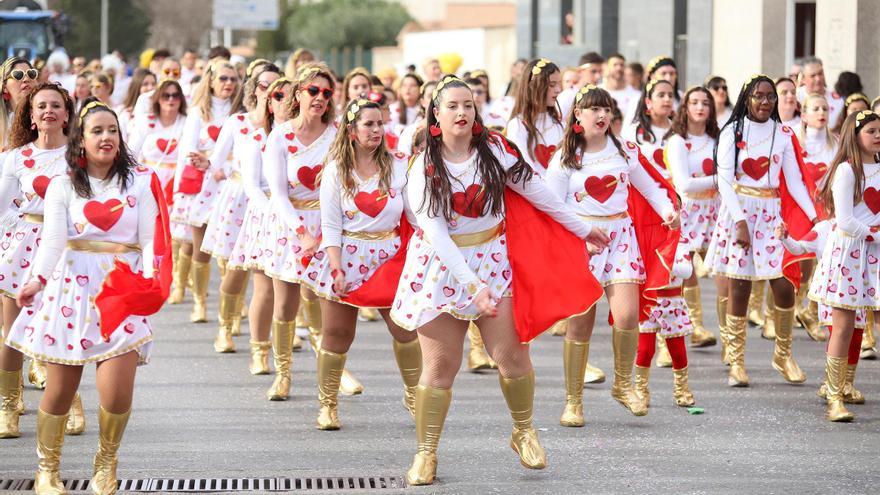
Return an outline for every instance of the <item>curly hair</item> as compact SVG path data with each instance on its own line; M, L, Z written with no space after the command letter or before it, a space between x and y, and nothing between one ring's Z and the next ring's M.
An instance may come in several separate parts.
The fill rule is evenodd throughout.
M62 128L65 135L69 135L70 124L74 120L75 114L74 102L66 90L62 87L53 83L46 82L39 84L31 90L26 99L20 103L16 110L9 138L9 149L18 148L34 141L38 138L39 132L36 128L32 128L32 124L31 115L33 107L33 100L36 95L43 91L54 91L61 95L64 102L64 107L68 115L68 125Z

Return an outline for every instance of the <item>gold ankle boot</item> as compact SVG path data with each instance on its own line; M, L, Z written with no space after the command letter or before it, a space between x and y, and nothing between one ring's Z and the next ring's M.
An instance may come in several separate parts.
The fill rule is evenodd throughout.
M39 495L59 495L67 493L62 481L59 470L64 437L65 426L67 422L67 415L51 415L39 409L37 416L37 440L38 470L35 476L34 490Z
M730 334L727 329L727 313L728 297L717 296L716 299L716 308L719 324L719 334L721 342L721 355L722 363L726 365L730 363L728 355L728 347L730 340Z
M415 417L415 394L421 373L422 357L420 344L418 338L408 343L402 343L392 339L393 348L396 360L404 385L404 395L403 404L413 417Z
M826 359L826 381L827 399L826 418L832 422L849 422L854 419L854 415L848 411L844 405L843 389L846 382L846 375L847 357L835 357L828 355Z
M295 332L294 335L294 339L292 347L293 351L297 352L302 350L303 346L303 342L299 335Z
M227 293L220 290L218 317L218 332L213 345L215 352L220 353L233 353L236 351L232 336L232 322L234 317L238 314L236 306L237 295Z
M184 298L186 288L188 284L192 262L192 256L180 252L177 261L174 265L173 280L173 288L168 300L168 304L178 304L182 302Z
M251 359L249 367L250 373L254 375L268 375L271 371L269 365L269 352L272 347L271 341L250 341L251 353Z
M562 336L566 335L567 331L567 320L560 320L555 323L549 330L549 334L556 336Z
M338 397L340 381L346 358L346 354L340 354L320 349L317 358L317 373L320 409L317 420L317 429L322 430L338 430L340 426L338 415Z
M638 396L634 390L632 377L639 336L639 328L623 329L616 327L612 327L612 339L614 358L614 380L611 390L612 397L636 416L645 416L648 412L647 406Z
M94 460L94 473L90 483L90 487L95 495L114 495L117 491L118 483L116 475L117 455L126 426L130 415L130 411L120 414L114 414L106 411L103 407L99 407L99 447Z
M793 328L795 308L783 308L775 307L776 325L776 335L774 356L772 362L774 369L780 372L785 380L791 383L802 383L806 381L806 377L792 356Z
M730 368L728 378L728 385L732 387L749 387L749 380L744 367L745 349L748 323L747 317L728 314L726 320L726 324L729 340L727 351L727 355L730 362Z
M380 321L382 318L380 314L377 309L373 308L360 308L358 315L358 319L365 322Z
M570 427L582 427L585 423L583 411L583 398L584 376L589 353L589 342L572 341L565 337L563 348L563 358L566 394L565 407L560 419L560 425Z
M772 291L768 290L767 292L766 305L764 313L764 319L765 323L762 330L761 337L767 340L776 340L778 328L777 330L778 319L776 313L777 307L776 309L775 300Z
M480 332L474 322L469 322L468 334L470 345L468 355L468 369L472 371L491 369L493 364L491 359L486 352Z
M716 345L716 338L712 333L703 326L703 316L701 294L699 285L691 287L687 286L683 287L683 296L687 306L690 319L694 328L691 338L691 346L696 348L701 347L710 347Z
M854 387L854 380L857 368L857 364L848 364L846 371L846 379L844 389L844 402L854 404L865 404L865 398L863 394Z
M203 323L207 321L206 312L206 303L208 287L210 280L210 263L194 262L192 264L192 271L191 275L193 299L193 308L190 317L190 321L194 323Z
M765 296L765 290L768 282L763 281L756 281L753 282L748 305L748 321L757 326L762 327L765 325L765 319L763 315L763 308Z
M676 404L681 407L689 407L695 405L695 400L688 384L688 366L679 370L673 369L673 394Z
M634 390L636 394L642 401L646 407L650 407L650 394L649 385L650 367L644 367L637 365L634 368Z
M273 319L272 326L272 333L271 338L275 368L275 378L270 388L267 392L267 398L271 401L283 401L288 399L291 385L292 347L293 336L295 329L295 322L291 321L281 321Z
M657 367L664 368L672 368L672 359L664 338L660 337L659 332L656 335L656 358L655 363Z
M588 361L585 368L584 383L587 384L595 384L604 383L606 379L606 374L599 368L593 365Z
M16 438L20 437L19 423L20 416L18 405L21 400L22 382L22 377L21 370L12 371L8 371L0 369L0 396L2 396L2 402L0 402L0 438Z
M414 486L421 485L429 485L433 483L436 475L437 465L436 453L445 420L452 398L452 389L438 389L419 384L416 388L415 401L416 416L415 420L418 446L418 450L406 475L407 483Z
M522 465L529 469L542 469L546 467L546 455L543 448L540 444L537 433L532 424L535 377L533 369L527 375L513 379L508 379L499 374L499 379L502 391L508 405L513 421L513 429L510 442L510 446L519 456Z
M66 435L81 435L85 430L85 420L83 407L80 394L77 392L74 397L68 416L65 432Z
M247 312L245 308L245 304L247 289L247 284L249 276L249 272L243 272L245 273L241 291L236 297L234 301L234 314L232 315L231 326L231 333L233 337L242 335L241 324Z
M28 381L37 389L41 390L45 389L45 385L47 376L47 371L45 362L31 359L28 374Z

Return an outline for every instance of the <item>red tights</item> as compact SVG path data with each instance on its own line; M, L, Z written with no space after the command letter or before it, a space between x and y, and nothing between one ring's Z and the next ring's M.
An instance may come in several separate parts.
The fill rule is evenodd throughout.
M861 351L861 346L864 329L855 328L852 335L848 355L848 364L853 365L857 364L859 360ZM829 338L829 342L832 331L832 328L828 326ZM639 348L641 352L641 343L640 341ZM826 350L827 352L827 345Z
M656 333L640 333L636 361L636 365L643 367L650 367L656 350ZM683 335L678 337L666 338L665 341L673 362L673 369L682 369L688 367L687 353Z

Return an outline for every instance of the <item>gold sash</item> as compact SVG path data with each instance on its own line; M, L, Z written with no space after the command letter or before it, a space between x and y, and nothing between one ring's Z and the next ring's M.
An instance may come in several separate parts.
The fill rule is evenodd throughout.
M391 230L375 232L355 232L343 230L342 235L356 240L369 241L374 241L387 240L399 237L399 229L397 228Z
M320 199L305 200L301 200L293 198L289 198L290 202L295 209L300 210L320 210Z
M734 184L734 189L736 193L741 195L758 198L770 199L779 197L778 189L761 188L748 186L744 186L739 184Z
M465 234L450 234L451 238L456 245L463 248L468 247L474 247L488 243L501 236L505 231L505 222L502 221L497 225L485 230L477 232Z
M611 215L605 216L594 216L579 214L578 215L585 220L590 221L611 221L629 218L629 215L627 211L624 211L619 213Z
M133 252L140 252L141 248L137 245L104 241L88 240L68 240L67 247L72 250L94 253L105 254L121 254Z

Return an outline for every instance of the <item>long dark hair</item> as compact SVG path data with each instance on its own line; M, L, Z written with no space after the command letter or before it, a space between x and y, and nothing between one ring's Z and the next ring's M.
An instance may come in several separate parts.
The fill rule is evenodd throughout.
M732 110L731 116L727 123L722 127L721 132L733 125L734 139L734 168L738 163L738 156L740 148L736 144L743 140L743 135L744 121L750 114L748 101L755 89L760 83L765 82L771 85L772 93L776 95L776 86L773 80L769 76L762 74L753 76L744 83L736 102ZM768 157L772 156L772 151L775 138L775 126L781 123L780 117L778 111L778 97L773 106L770 118L775 124ZM717 171L718 140L713 151L713 159Z
M636 142L641 145L643 141L649 143L654 143L658 138L652 131L651 119L648 113L646 99L652 98L657 88L662 84L668 84L672 89L674 95L677 95L676 86L666 80L659 80L655 79L650 81L644 88L639 100L633 120L637 125L635 135Z
M682 102L674 116L671 127L664 137L666 140L674 134L676 134L686 139L688 134L688 126L689 122L687 106L691 95L697 92L702 92L709 100L710 111L708 119L706 123L706 134L712 138L717 139L720 133L717 121L715 106L713 96L705 87L696 86L687 90L682 99Z
M480 215L490 214L499 216L503 211L503 197L505 185L508 179L517 182L530 180L532 176L531 169L522 158L522 155L512 142L500 142L507 139L497 133L490 133L483 125L479 113L475 111L475 123L479 123L482 130L471 138L470 147L477 151L476 167L481 177L485 202ZM452 180L464 186L460 179L453 177L447 169L442 154L442 135L433 136L426 132L425 155L425 164L426 184L420 209L425 207L426 201L428 214L434 216L442 216L448 219L453 217L452 200ZM471 91L465 82L455 76L447 76L440 82L426 111L427 127L439 125L433 111L439 104L443 93L450 88L464 88ZM517 164L505 171L492 149L491 144L504 145L514 151L519 158Z
M136 68L131 78L131 79L127 93L122 105L124 109L130 110L133 109L141 93L140 88L145 78L150 77L157 79L155 75L147 69L141 68Z
M402 126L411 123L407 121L407 106L400 95L398 98L398 121ZM417 75L413 73L407 73L400 80L399 87L402 87L403 81L408 78L413 79L417 84L420 89L424 83L422 79ZM398 95L399 93L399 88L398 89ZM421 97L421 90L420 95Z
M530 157L535 158L533 150L537 144L540 132L535 125L542 113L546 113L552 120L561 125L561 113L558 107L558 102L551 107L546 104L548 90L550 86L550 76L561 71L557 65L546 59L534 59L524 67L517 90L516 101L511 113L511 118L519 118L521 124L527 131L527 151Z
M31 114L33 106L33 99L40 91L54 91L60 94L64 103L64 107L68 114L68 125L62 129L65 135L69 135L69 129L72 127L76 117L73 100L64 88L54 83L44 82L36 85L20 103L15 112L11 130L9 137L9 144L8 149L14 149L35 141L39 137L39 132L36 128L32 128Z
M81 159L85 152L83 145L85 124L91 115L101 112L108 112L113 116L119 126L118 117L114 111L94 97L84 99L82 109L77 117L71 119L75 122L68 139L68 145L65 156L68 163L69 173L74 189L78 196L85 198L92 198L92 192L86 167L80 166ZM119 150L112 166L105 179L109 180L116 177L121 190L126 190L132 177L132 170L137 166L137 162L128 152L120 131L119 136Z
M615 108L615 101L607 91L592 85L586 85L575 95L575 105L569 116L562 141L561 156L561 166L572 169L581 169L580 157L587 145L587 141L582 132L575 132L574 127L577 122L574 109L585 109L594 107ZM612 133L610 123L606 131L606 135L614 144L623 158L628 159L619 139Z
M830 164L824 183L818 193L818 197L823 203L829 215L834 215L833 193L832 188L834 175L837 171L841 163L849 163L852 168L855 179L853 190L853 203L856 204L862 201L865 182L864 166L858 141L858 135L865 125L880 118L877 114L871 111L861 111L848 115L844 121L840 135L840 145L836 154Z

